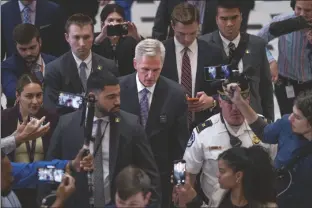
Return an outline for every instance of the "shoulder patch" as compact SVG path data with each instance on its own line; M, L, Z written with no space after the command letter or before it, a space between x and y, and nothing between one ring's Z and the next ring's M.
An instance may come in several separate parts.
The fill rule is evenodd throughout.
M195 140L195 135L193 131L192 134L187 144L187 147L191 147Z
M208 120L198 125L196 128L198 134L203 130L208 127L212 126L213 124L211 120Z

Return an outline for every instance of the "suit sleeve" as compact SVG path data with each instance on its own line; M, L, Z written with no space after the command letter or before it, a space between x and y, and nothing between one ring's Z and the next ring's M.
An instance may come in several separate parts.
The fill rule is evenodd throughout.
M152 29L152 37L161 41L166 40L168 32L168 27L170 24L170 17L168 13L168 1L170 0L161 0L159 5L155 16L154 25Z
M55 63L53 62L51 63L46 65L46 72L44 78L44 94L43 103L45 108L50 109L56 109L57 105L58 95L61 89L62 83L61 84L62 79L60 71L60 69L55 67Z
M274 109L273 90L272 80L271 76L269 63L266 54L266 48L264 43L261 47L262 65L261 70L262 68L262 72L260 74L259 92L261 99L261 104L263 111L264 116L268 119L274 121Z
M15 189L26 188L31 185L38 184L38 176L37 172L38 168L43 168L50 165L53 166L58 169L65 169L66 166L68 162L67 160L54 160L52 161L39 161L31 163L16 163L12 162L11 164L13 169L13 173L14 181L13 188Z
M107 66L107 68L111 73L117 77L119 77L120 74L118 68L114 62L115 61L109 60L107 60L107 62L109 61L109 63L107 63L108 68Z
M152 204L160 204L161 198L160 176L152 151L151 147L148 141L145 133L143 128L139 125L136 125L135 135L134 142L135 140L134 149L135 156L134 159L135 165L143 170L150 177L152 185L152 196L151 198Z
M61 144L62 131L63 127L62 126L63 121L62 123L63 118L61 117L58 122L56 127L52 135L47 153L46 158L48 160L57 159L61 159L62 157L62 142Z
M181 159L183 156L189 137L188 121L187 118L188 112L188 108L184 94L181 94L180 99L176 99L177 101L175 104L178 109L178 105L179 106L179 110L177 112L177 116L173 127L171 132L172 136L171 137L172 139L170 147L171 153L171 161Z
M7 99L7 107L13 107L14 103L16 99L16 88L17 78L10 69L1 69L1 75L2 89Z

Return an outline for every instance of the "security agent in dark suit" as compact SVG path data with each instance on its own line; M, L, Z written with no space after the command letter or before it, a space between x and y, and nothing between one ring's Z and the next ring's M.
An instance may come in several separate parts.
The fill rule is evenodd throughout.
M165 49L163 45L160 41L153 39L145 39L136 46L136 52L134 60L134 66L137 72L120 78L121 96L121 109L139 116L141 124L144 128L151 146L161 176L162 196L162 207L169 207L170 203L171 190L170 177L173 167L173 161L182 158L184 153L189 136L187 121L187 108L186 97L183 89L179 84L160 75L165 55Z
M86 85L88 77L92 72L104 70L112 72L114 75L118 76L118 70L113 61L100 56L92 52L91 49L93 42L93 23L90 17L82 14L75 14L68 19L65 27L66 29L66 39L72 49L46 66L44 97L44 106L47 108L56 108L58 97L60 91L77 94L80 94L86 91ZM61 115L70 111L69 110L63 108L59 110Z
M172 14L172 24L175 34L174 38L166 40L164 44L166 50L166 54L163 67L161 74L165 77L180 83L184 88L186 93L190 97L198 98L198 101L188 101L188 108L191 113L192 111L192 121L189 117L189 128L191 130L200 123L204 121L214 113L210 109L216 106L216 101L210 96L216 94L216 90L212 90L211 83L205 80L205 76L204 67L211 66L216 66L223 63L222 54L221 50L216 46L209 44L202 40L196 39L199 26L199 13L196 7L188 3L182 3L176 6Z
M201 34L205 34L210 33L217 29L217 26L215 20L217 0L208 0L204 1L194 0L161 0L159 5L157 11L154 22L152 37L161 40L166 40L166 39L174 36L174 31L170 24L171 19L171 15L175 6L183 2L188 2L193 4L197 6L197 8L201 10L201 19L200 23L202 26ZM249 15L250 11L254 8L255 0L242 0L243 4L242 5L242 10L243 20L241 30L242 32L246 32L247 28ZM168 26L169 27L169 34L168 31Z
M159 173L155 161L151 148L143 129L138 122L138 117L124 111L120 110L120 88L118 79L109 72L103 70L92 73L89 78L87 87L89 92L94 94L97 101L95 105L95 113L92 134L95 139L90 145L90 150L94 157L94 163L95 169L93 173L94 177L94 193L95 207L103 207L111 202L113 203L116 190L114 184L115 178L120 171L125 167L131 164L144 170L151 179L152 183L152 202L159 203L161 194L160 189ZM80 148L84 143L84 129L81 125L82 110L62 116L53 134L46 159L51 160L55 158L66 159L74 158ZM87 178L85 173L78 173L75 175L76 183L76 191L71 199L70 197L65 207L80 208L84 208L89 206Z
M256 112L263 115L270 120L274 120L273 86L272 88L270 69L266 54L266 43L259 37L245 33L240 33L240 29L242 18L240 7L239 0L219 0L218 7L218 12L216 19L219 30L215 31L212 33L201 36L200 39L217 46L222 50L224 59L228 59L228 63L232 63L233 58L237 57L237 53L242 57L237 60L237 65L240 72L245 72L249 78L251 91L250 105ZM240 47L240 45L244 45L244 47Z
M55 56L59 56L63 54L68 49L65 43L64 34L64 26L65 20L64 15L60 7L56 4L47 0L42 0L38 1L34 0L11 0L1 6L1 60L3 60L5 56L8 57L12 55L16 50L15 44L12 35L13 30L16 25L23 23L27 23L26 19L30 20L27 22L33 24L39 29L42 40L43 45L42 52ZM29 13L30 18L24 18L28 15L25 15L25 6L29 6Z

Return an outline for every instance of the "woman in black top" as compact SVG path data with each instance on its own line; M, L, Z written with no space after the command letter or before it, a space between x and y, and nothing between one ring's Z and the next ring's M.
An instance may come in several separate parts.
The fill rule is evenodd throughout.
M275 179L275 175L270 156L261 146L253 146L248 148L242 147L229 149L219 155L218 162L219 171L218 176L220 187L227 190L219 204L218 208L251 208L272 207L276 207L275 203L271 203L275 200L276 195L274 189ZM180 205L186 205L187 208L197 208L202 207L203 203L202 201L188 182L187 178L186 184L177 188L176 187Z
M94 42L93 51L98 54L104 57L114 60L118 67L121 76L129 74L135 71L133 64L133 60L135 53L135 48L137 44L141 39L141 36L138 34L136 26L131 22L125 22L125 14L124 9L120 6L116 4L107 4L103 9L100 14L101 22L101 32L95 35L96 37ZM119 24L126 24L128 27L128 34L120 36L108 36L107 31L108 25L116 25Z

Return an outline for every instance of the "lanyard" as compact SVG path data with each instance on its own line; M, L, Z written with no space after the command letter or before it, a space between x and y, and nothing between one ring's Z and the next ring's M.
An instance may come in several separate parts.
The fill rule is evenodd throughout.
M99 149L99 147L100 147L102 142L105 135L106 130L109 123L108 121L105 126L104 131L99 139L100 139L100 141L96 147L93 149L95 150L93 154L94 159ZM94 139L94 143L95 145L95 141Z
M34 139L31 144L30 146L30 141L25 142L26 147L29 160L30 163L34 161L35 152L36 146L36 139ZM20 113L19 114L19 124L22 124L23 122L23 120ZM27 120L30 121L30 118L29 115Z
M220 114L221 122L223 123L225 127L230 138L230 143L232 147L240 147L242 145L242 141L237 137L236 137L230 133L225 122L223 117L221 113Z

